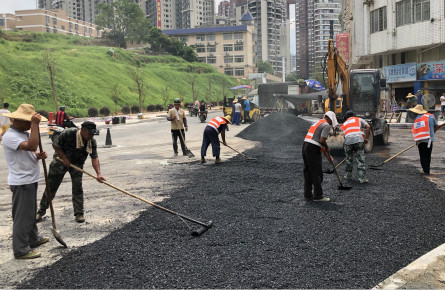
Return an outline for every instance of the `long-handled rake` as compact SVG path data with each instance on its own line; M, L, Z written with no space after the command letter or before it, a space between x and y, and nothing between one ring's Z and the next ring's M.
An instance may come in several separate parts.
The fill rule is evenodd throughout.
M162 210L179 217L180 218L203 226L199 228L191 231L191 236L199 236L213 226L213 222L211 221L204 223L168 209L161 206L138 196L122 189L109 183L105 181L101 182L125 194L144 202L152 206ZM96 179L96 176L72 164L69 165L76 170L84 173L95 179ZM62 162L61 158L57 157L58 160Z
M184 144L185 150L186 155L190 158L195 157L195 156L187 147L186 142L185 144L185 139L182 133L182 127L180 130L179 128L180 136ZM178 125L180 124L178 119L177 121Z
M382 168L384 164L390 161L401 154L410 149L414 147L416 145L415 143L413 144L399 152L393 156L387 159L381 163L377 165L370 165L369 168L375 170L383 170L383 168Z
M323 151L326 156L328 160L332 165L334 169L334 173L335 172L337 177L340 184L338 187L338 189L343 190L348 190L352 189L352 187L344 186L338 173L335 164L333 162L331 157L329 153L325 151Z
M42 163L44 171L45 182L46 184L46 195L49 206L50 207L51 215L52 222L51 231L58 242L66 248L68 247L62 238L59 232L56 228L55 220L55 216L51 197L49 184L48 175L45 159L42 159ZM39 134L39 148L40 152L43 152L42 141L41 143L40 131Z
M246 160L253 161L257 160L258 159L249 157L235 149L228 145L226 145L226 146L239 154L243 156ZM222 143L224 142L220 141L221 144L224 144Z
M346 161L347 157L345 157L342 161L335 166L335 169L337 169ZM334 170L327 170L323 171L323 173L330 174L334 173Z

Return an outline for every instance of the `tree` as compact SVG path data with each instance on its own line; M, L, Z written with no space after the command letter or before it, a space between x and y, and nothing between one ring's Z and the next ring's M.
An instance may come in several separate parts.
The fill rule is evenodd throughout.
M189 83L191 84L192 94L192 100L195 101L196 99L195 84L196 80L196 76L194 75L188 75L189 79Z
M137 85L139 101L139 107L142 108L143 108L144 103L145 99L143 99L144 92L144 88L143 73L142 71L138 66L134 72L133 72L132 76Z
M129 0L117 0L110 3L98 3L98 10L99 12L96 18L96 24L100 26L109 28L112 31L104 33L107 36L112 40L118 43L121 47L126 48L126 38L138 37L138 32L145 21L144 14L143 12L137 4Z
M52 52L50 48L48 48L44 51L43 51L41 59L42 63L48 71L50 79L50 83L52 90L52 96L55 106L55 111L57 112L59 107L55 93L54 77L55 75L55 67L58 61L59 57L58 55Z
M119 86L116 84L112 87L111 92L111 97L115 107L114 110L115 114L117 111L117 105L121 97L120 95L121 93Z
M285 80L287 82L292 82L297 81L297 77L293 74L288 74L290 75L286 75Z
M167 107L167 103L170 96L169 95L169 87L165 87L163 91L162 97L164 109L165 108Z
M258 60L257 66L258 68L258 72L261 73L266 72L264 73L274 74L274 70L272 65L267 61L263 62L262 60Z

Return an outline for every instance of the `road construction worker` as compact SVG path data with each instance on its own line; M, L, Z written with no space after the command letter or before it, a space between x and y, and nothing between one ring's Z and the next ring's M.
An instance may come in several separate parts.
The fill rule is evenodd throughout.
M407 108L413 108L417 105L418 101L418 98L414 95L410 93L406 96L407 101L406 102Z
M250 101L244 96L243 98L242 96L241 102L243 103L244 115L244 122L242 123L247 123L247 122L251 123L250 114Z
M330 201L330 198L323 196L322 183L323 179L322 162L322 151L329 153L330 149L326 143L331 126L336 127L338 123L334 112L328 111L324 116L324 118L313 124L309 129L303 143L302 153L304 164L304 198L307 200L311 200L325 202ZM332 157L329 155L332 161Z
M216 117L211 120L205 128L203 136L203 140L201 150L201 163L207 163L205 158L207 150L210 144L212 145L212 149L213 157L215 157L215 164L221 163L220 154L220 143L218 135L221 134L221 137L223 145L227 146L225 139L225 131L228 130L228 124L232 124L231 121L231 117L232 116L228 115L224 117Z
M353 163L353 158L355 154L357 162L357 166L358 178L360 183L367 183L365 158L365 154L364 147L368 142L370 134L370 125L366 121L361 118L355 117L353 111L347 111L345 116L346 120L341 126L342 131L344 132L345 136L344 148L346 156L346 162L345 179L352 179Z
M417 145L419 153L422 169L421 174L428 175L430 174L430 170L431 156L433 147L433 143L435 140L435 132L441 127L445 125L445 123L438 126L438 122L435 120L434 115L430 114L426 111L422 105L417 105L416 107L409 109L412 113L418 114L413 124L412 131L413 137Z
M185 131L188 131L187 120L185 115L185 111L181 109L181 101L178 97L174 101L174 107L168 111L167 120L171 122L171 132L173 144L174 154L175 157L178 156L178 149L177 140L179 136L179 138L183 155L186 156L185 138L185 134L184 129L185 127Z

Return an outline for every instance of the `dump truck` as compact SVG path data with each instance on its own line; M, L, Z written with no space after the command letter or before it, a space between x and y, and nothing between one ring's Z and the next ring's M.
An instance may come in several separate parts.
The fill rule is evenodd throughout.
M369 152L373 149L374 141L384 145L388 144L388 140L390 133L389 125L380 110L380 96L382 91L386 90L386 80L382 78L379 69L357 69L349 71L347 65L334 45L333 36L333 25L331 22L331 36L328 42L328 51L325 57L325 67L327 68L328 84L328 98L325 103L325 111L334 111L340 124L344 122L346 111L353 110L356 116L364 119L371 127L369 142L365 146L365 152ZM343 148L344 142L344 135L339 126L331 132L327 142L332 149ZM337 93L337 87L341 81L342 88L342 93L339 97Z

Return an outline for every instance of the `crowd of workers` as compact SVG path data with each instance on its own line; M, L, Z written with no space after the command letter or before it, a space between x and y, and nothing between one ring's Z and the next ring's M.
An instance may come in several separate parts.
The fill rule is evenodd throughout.
M37 150L40 143L39 123L47 119L37 113L32 105L22 104L12 114L8 109L9 104L5 103L1 114L2 140L5 158L9 170L8 181L12 194L13 233L12 238L14 256L18 259L36 259L42 255L33 249L49 241L49 239L40 235L36 224L46 213L48 206L47 193L53 200L66 172L70 173L72 184L72 198L75 220L80 223L85 222L82 180L82 171L76 170L72 165L82 168L88 156L91 157L93 167L97 175L96 180L103 183L106 179L101 174L96 141L94 137L98 132L95 123L88 121L82 123L80 129L76 127L66 129L54 140L52 145L55 151L53 160L49 166L48 179L49 188L44 189L37 214L37 189L40 176L39 159L47 159L47 152ZM323 177L322 164L322 151L333 162L327 142L330 129L339 125L336 116L332 111L327 111L323 118L310 127L304 139L302 151L304 179L304 198L311 201L324 202L330 201L329 197L324 196L322 186ZM363 119L356 117L352 111L347 111L345 121L341 126L345 136L345 146L346 162L345 179L352 179L354 155L358 164L358 180L362 183L367 183L364 147L370 137L370 127ZM412 128L412 134L418 148L423 174L430 174L431 155L436 131L445 124L439 125L433 115L424 110L423 105L417 105L409 110L417 115ZM228 126L234 120L236 125L239 121L239 106L235 103L233 120L231 116L217 116L208 123L204 130L201 151L201 163L206 163L206 154L208 147L212 144L212 153L216 164L221 163L220 154L220 143L226 146L225 131L229 130ZM178 146L177 141L179 137L183 154L186 155L185 134L188 130L186 114L182 108L180 99L174 99L174 107L168 111L167 118L170 123L174 154L178 156ZM65 112L66 108L62 107L56 115L56 122L66 125L64 121L71 119ZM4 125L4 118L8 118L8 124ZM222 141L218 140L220 134Z

